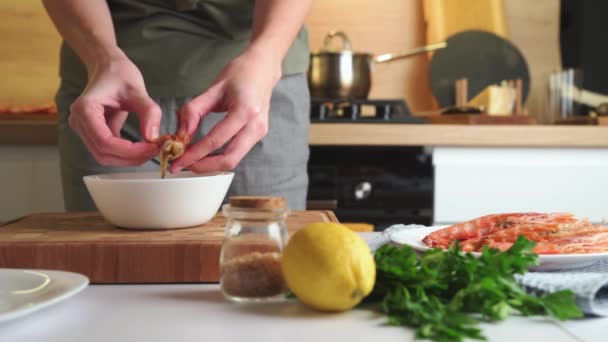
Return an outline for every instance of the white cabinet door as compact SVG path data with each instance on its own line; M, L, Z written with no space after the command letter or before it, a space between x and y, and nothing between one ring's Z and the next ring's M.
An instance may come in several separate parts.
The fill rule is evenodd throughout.
M449 148L434 148L433 155L434 173L434 220L436 224L448 224L462 221L490 213L535 211L540 212L571 212L580 217L586 217L595 222L599 222L608 217L608 149L562 149L528 148Z
M60 175L59 154L56 146L0 146L0 222L7 221L31 213L40 212L63 211L64 209Z

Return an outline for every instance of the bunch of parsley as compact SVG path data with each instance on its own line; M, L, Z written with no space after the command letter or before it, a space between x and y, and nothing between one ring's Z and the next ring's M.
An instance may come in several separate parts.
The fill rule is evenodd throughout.
M379 308L387 315L389 324L410 326L416 328L416 337L440 341L460 341L464 338L486 340L478 326L479 321L502 321L514 312L523 315L550 315L561 320L583 316L574 301L574 294L570 291L561 291L538 297L528 294L517 284L514 275L525 273L529 267L537 264L537 255L532 252L535 243L521 237L510 249L504 252L485 248L479 257L463 253L458 245L446 250L432 249L419 256L408 246L398 247L386 245L378 249L375 254L377 271L376 286L365 302L379 304Z

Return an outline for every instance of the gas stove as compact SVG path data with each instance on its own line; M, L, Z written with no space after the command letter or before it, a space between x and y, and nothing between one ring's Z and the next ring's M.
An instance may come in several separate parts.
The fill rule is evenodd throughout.
M424 119L412 116L406 103L402 100L351 100L311 98L311 122L351 123L426 123Z

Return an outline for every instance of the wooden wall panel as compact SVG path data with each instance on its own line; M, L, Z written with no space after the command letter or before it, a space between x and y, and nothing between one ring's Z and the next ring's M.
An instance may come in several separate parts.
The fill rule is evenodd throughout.
M531 91L526 106L530 115L535 116L540 123L551 123L551 117L548 110L547 85L546 81L549 73L561 67L561 57L559 41L559 11L560 7L559 0L544 0L540 1L518 0L505 0L505 5L510 38L522 51L529 65L531 80Z
M0 39L2 46L0 53L0 104L10 101L20 104L40 104L52 101L58 82L57 72L59 37L47 16L39 0L20 0L16 1L0 1ZM307 20L310 32L310 43L313 51L318 50L324 36L329 30L342 29L350 35L354 49L378 54L425 45L427 31L423 11L423 0L324 0L315 2ZM532 77L532 92L529 101L529 112L543 122L548 120L544 112L544 75L549 71L558 67L560 63L558 39L559 0L532 1L524 0L504 0L509 35L513 42L522 49L530 65ZM428 58L422 55L404 60L377 65L373 75L372 98L405 98L414 111L424 111L435 108L428 81Z
M424 9L425 17L428 23L427 30L427 39L430 41L444 40L452 34L458 32L466 30L480 30L492 32L500 36L505 37L508 35L505 14L504 0L460 0L456 1L448 0L424 0Z
M0 1L0 40L1 44L0 55L0 104L11 103L20 105L25 104L44 104L52 102L59 81L58 68L60 38L46 13L40 0L20 0L16 1Z

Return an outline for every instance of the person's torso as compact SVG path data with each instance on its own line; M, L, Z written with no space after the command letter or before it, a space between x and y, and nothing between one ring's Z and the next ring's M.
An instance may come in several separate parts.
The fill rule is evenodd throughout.
M107 0L112 15L118 44L139 68L144 77L148 91L153 97L174 96L193 96L207 88L220 70L233 58L243 51L249 42L253 17L254 0ZM290 74L304 72L308 65L309 52L306 29L302 28L283 61L283 74ZM86 82L86 71L76 55L65 44L62 48L61 75L63 80L83 87Z

